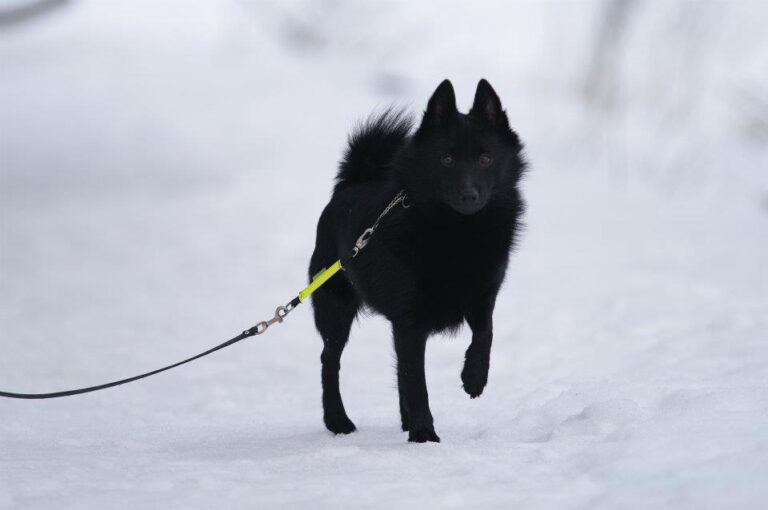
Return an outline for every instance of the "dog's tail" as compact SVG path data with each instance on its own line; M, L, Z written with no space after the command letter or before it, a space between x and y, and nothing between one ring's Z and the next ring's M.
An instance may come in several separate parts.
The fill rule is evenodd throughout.
M412 119L403 110L390 107L380 114L372 115L350 135L347 147L337 175L337 189L346 185L379 180L383 180L387 174L388 165L394 155L409 135L413 124Z

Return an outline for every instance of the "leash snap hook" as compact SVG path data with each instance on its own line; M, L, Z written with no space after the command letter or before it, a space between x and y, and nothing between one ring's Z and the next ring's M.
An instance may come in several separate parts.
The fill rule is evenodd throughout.
M373 234L374 230L372 227L368 227L360 236L355 243L355 247L353 250L353 257L357 255L359 251L366 247L370 239Z
M287 316L291 309L285 306L282 306L282 305L277 307L274 318L272 320L275 322L279 322L279 323L283 322L283 319Z
M269 327L276 323L282 323L285 317L293 310L294 306L289 304L285 306L281 305L276 308L275 315L270 319L266 321L262 321L258 323L252 328L243 332L246 336L251 336L263 334Z

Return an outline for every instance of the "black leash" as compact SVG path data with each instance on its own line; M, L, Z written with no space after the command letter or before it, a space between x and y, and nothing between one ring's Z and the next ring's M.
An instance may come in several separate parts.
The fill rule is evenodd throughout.
M65 391L49 393L30 394L16 393L0 391L0 397L20 399L47 399L63 397L93 392L132 382L144 378L160 373L185 364L210 354L240 341L252 335L246 335L248 330L235 337L215 347L197 355L165 367L132 377L104 384L83 388Z
M355 257L367 244L383 217L387 215L396 205L400 204L405 208L410 206L407 202L407 195L401 190L393 199L379 216L371 227L367 228L357 240L351 254L343 259L336 262L316 275L310 284L294 298L284 306L278 306L273 317L269 320L260 322L231 339L224 342L206 351L181 361L149 372L124 379L89 387L64 391L48 393L35 393L29 394L0 391L0 397L19 399L47 399L64 397L93 392L125 384L155 375L191 362L225 348L253 336L262 334L272 325L276 323L282 323L285 317L337 272L343 268L342 261L345 263Z

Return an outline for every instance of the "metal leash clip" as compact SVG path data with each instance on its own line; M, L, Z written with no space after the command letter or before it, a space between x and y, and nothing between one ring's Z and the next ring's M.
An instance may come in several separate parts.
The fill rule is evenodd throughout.
M409 208L411 205L408 201L408 197L404 190L401 190L391 201L383 211L377 218L371 227L367 228L358 238L352 250L352 258L356 257L361 250L365 248L377 227L381 221L393 208L399 204L405 209Z
M271 325L278 323L282 323L285 317L293 310L294 306L290 303L285 306L278 306L273 317L266 321L262 321L258 323L253 327L242 333L250 336L263 334Z
M353 249L353 253L352 257L354 258L363 248L365 248L374 232L374 228L369 226L359 237L356 241Z

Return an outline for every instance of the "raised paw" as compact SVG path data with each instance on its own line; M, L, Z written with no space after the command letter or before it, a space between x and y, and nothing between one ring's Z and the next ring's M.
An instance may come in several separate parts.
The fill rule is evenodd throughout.
M487 383L489 365L488 360L476 355L472 355L468 353L461 375L464 390L471 398L475 398L481 395Z
M324 422L327 429L335 434L349 434L356 431L356 428L353 422L347 417L345 413L334 413L324 415Z
M440 438L435 432L433 427L413 427L409 432L409 442L423 443L428 442L440 442Z

